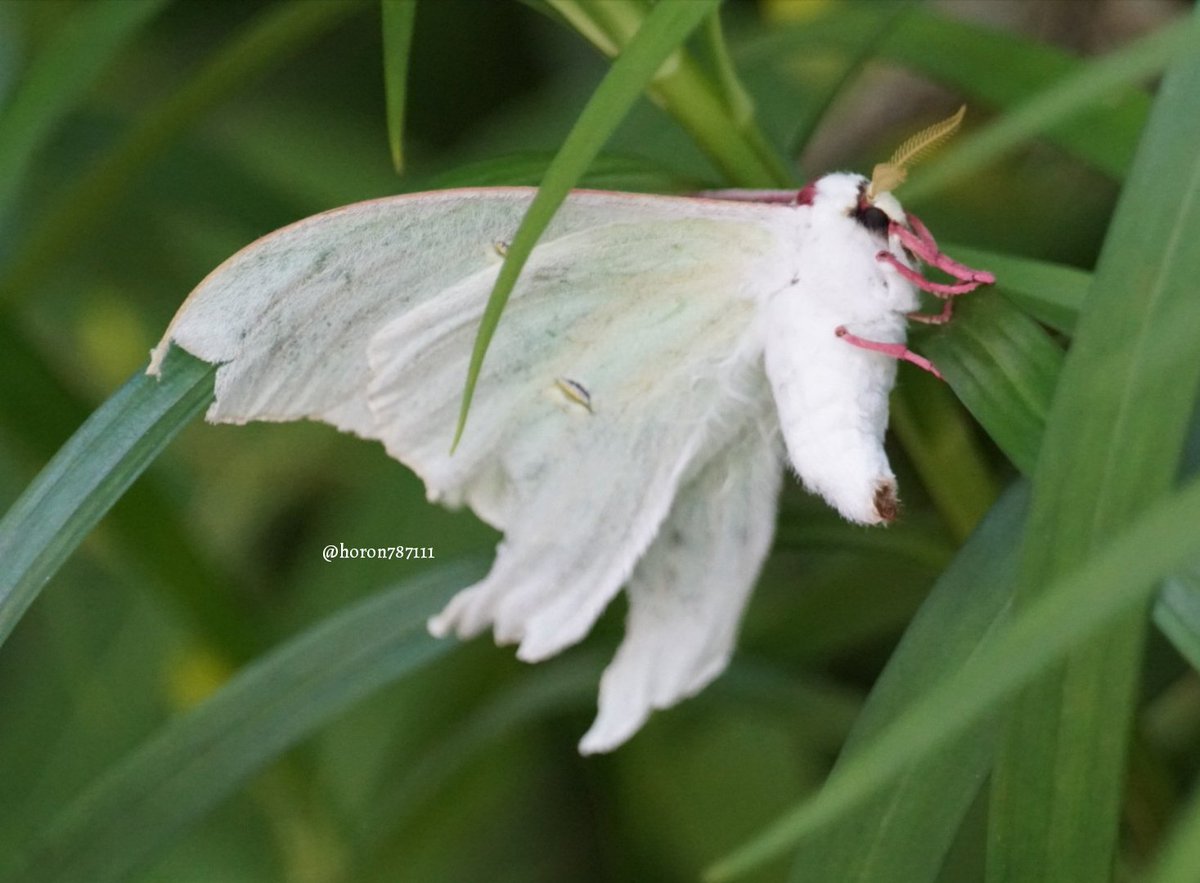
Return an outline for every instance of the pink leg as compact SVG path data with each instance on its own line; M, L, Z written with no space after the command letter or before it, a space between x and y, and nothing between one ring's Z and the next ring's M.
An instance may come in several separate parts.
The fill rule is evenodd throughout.
M848 332L845 326L840 326L835 329L836 335L850 344L864 349L881 353L903 361L907 361L927 371L940 379L945 380L935 366L928 360L910 350L902 344L892 344L866 340Z
M954 302L952 299L946 299L943 303L943 307L940 313L934 314L918 312L911 312L906 314L908 319L926 324L937 325L941 325L950 321L952 317Z
M955 278L965 282L973 282L979 284L991 284L996 281L993 273L973 269L955 261L941 253L931 233L915 215L909 214L907 219L912 231L900 224L893 222L889 225L889 234L898 236L901 242L923 261Z
M885 250L877 253L876 257L878 261L890 264L900 275L923 290L941 296L949 296L967 293L975 290L982 283L978 281L964 281L951 285L929 281L919 273L906 266L891 252Z

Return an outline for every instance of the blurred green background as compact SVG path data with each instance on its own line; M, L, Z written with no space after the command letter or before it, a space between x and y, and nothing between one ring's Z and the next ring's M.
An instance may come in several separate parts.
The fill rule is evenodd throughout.
M409 75L403 175L389 159L379 4L368 2L92 2L6 0L0 13L0 366L0 499L7 507L90 413L141 366L185 294L223 259L268 231L324 209L379 195L449 186L536 182L609 63L579 34L536 3L424 0L418 8ZM1018 471L957 401L913 370L902 369L893 456L907 505L903 522L883 533L850 527L792 483L784 490L777 543L755 594L731 671L702 695L656 717L615 755L583 760L574 747L594 711L597 676L621 636L620 602L581 646L532 669L486 638L447 651L416 675L379 689L293 748L127 878L158 881L688 881L822 782L897 640L966 535ZM498 537L470 515L427 505L420 483L381 450L317 424L212 427L197 421L169 447L41 594L0 655L0 869L89 784L249 661L360 600L458 559L485 563ZM764 132L797 182L836 167L866 171L911 132L969 102L968 134L1054 83L1075 56L1104 55L1187 14L1191 4L1051 1L912 4L730 1L722 15L733 58ZM1104 109L1111 127L1019 141L953 184L933 185L912 203L942 240L1091 270L1101 246L1150 95L1123 85ZM1136 871L1158 845L1196 769L1200 682L1167 641L1151 638L1123 825L1121 866ZM731 183L667 112L640 101L584 181L613 189L679 192ZM937 880L982 880L986 798L965 816ZM433 546L436 562L322 561L328 544ZM970 39L975 66L921 47ZM778 859L746 879L786 880L790 863ZM1091 156L1070 146L1090 138L1100 145Z

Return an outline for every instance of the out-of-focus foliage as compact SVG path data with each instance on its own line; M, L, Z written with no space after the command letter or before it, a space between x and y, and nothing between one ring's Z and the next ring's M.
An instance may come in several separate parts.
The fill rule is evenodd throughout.
M1198 463L1193 369L1200 347L1200 303L1184 284L1200 270L1198 41L1184 2L1093 55L998 24L971 21L963 4L794 0L725 3L720 26L700 25L673 77L656 79L626 118L595 116L592 134L616 127L581 180L586 186L656 192L795 183L833 167L868 169L908 133L968 102L966 134L912 181L913 206L958 256L996 271L1001 284L963 304L953 325L914 337L947 374L947 387L903 367L893 405L894 452L907 510L888 531L851 528L794 485L785 488L778 535L728 674L697 698L661 714L614 756L581 760L574 747L593 711L596 680L622 629L619 602L582 646L531 669L485 639L461 647L424 636L421 619L486 563L497 536L470 515L427 505L419 482L375 446L311 424L211 428L189 418L205 400L210 373L180 355L175 387L135 376L185 293L232 252L282 224L357 199L437 187L539 182L620 48L655 5L643 0L419 0L408 42L408 0L260 0L241 4L159 0L0 1L0 509L20 500L0 526L0 635L0 812L0 881L686 881L732 853L746 880L890 881L1063 880L1037 852L1091 856L1116 879L1195 880L1186 833L1200 828L1193 790L1200 740L1200 603L1186 528L1165 516L1193 510L1195 490L1162 500ZM434 561L322 560L324 547L432 546ZM1097 596L1083 618L1059 601L1087 595L1073 568L1089 566ZM1174 574L1149 618L1152 576ZM1126 534L1162 524L1132 555ZM837 762L825 802L809 802ZM1079 641L1066 670L1050 665ZM1169 69L1161 95L1146 84ZM979 659L1002 670L991 685Z

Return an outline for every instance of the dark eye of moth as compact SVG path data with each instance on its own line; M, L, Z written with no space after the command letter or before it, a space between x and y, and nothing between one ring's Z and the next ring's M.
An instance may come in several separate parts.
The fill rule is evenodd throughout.
M875 206L867 204L860 204L853 216L861 225L871 232L886 235L890 220L884 211Z

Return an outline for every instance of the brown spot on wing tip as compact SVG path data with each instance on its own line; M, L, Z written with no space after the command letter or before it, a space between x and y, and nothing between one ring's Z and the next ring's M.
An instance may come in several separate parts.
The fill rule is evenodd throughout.
M899 514L900 504L896 494L896 488L894 483L890 481L881 481L876 486L874 497L874 507L881 521L885 523L892 523Z

